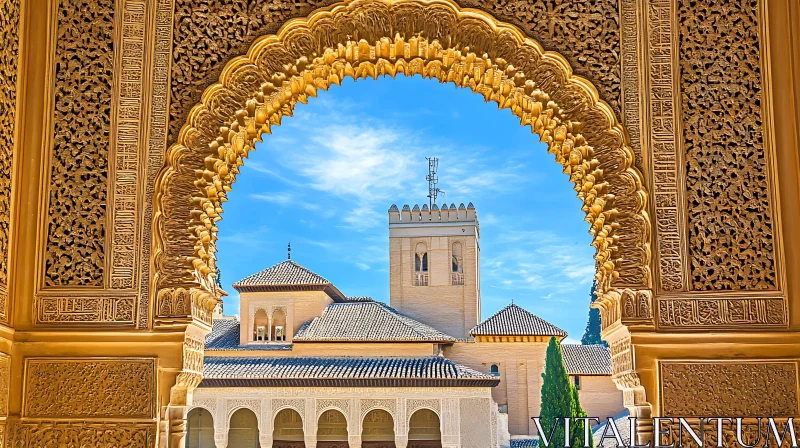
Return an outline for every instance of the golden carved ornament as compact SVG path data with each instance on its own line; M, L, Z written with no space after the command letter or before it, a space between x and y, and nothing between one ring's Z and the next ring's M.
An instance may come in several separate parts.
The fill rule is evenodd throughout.
M449 0L422 3L410 0L368 2L355 1L318 11L303 20L290 21L276 34L257 39L246 55L233 59L222 72L219 82L206 89L201 102L192 109L175 145L170 148L156 188L155 243L156 282L159 287L199 287L211 291L214 283L217 223L221 218L222 206L243 162L256 143L296 107L347 77L375 79L379 76L418 75L469 89L508 109L540 136L574 185L594 238L600 292L628 284L650 286L649 220L645 211L647 197L624 131L608 106L598 98L596 90L584 79L574 76L564 57L547 51L512 26L500 23L481 11L462 9Z
M51 418L57 417L82 418L128 418L149 419L155 417L155 405L153 401L155 394L155 362L151 359L134 359L116 358L112 359L94 358L66 359L40 358L30 358L26 360L25 371L24 417Z

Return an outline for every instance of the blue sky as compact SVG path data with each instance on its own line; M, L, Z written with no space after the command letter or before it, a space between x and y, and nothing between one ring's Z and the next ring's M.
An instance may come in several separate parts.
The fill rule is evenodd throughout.
M521 127L515 116L469 91L421 77L354 81L350 79L296 108L294 117L288 117L252 151L224 205L223 220L219 223L218 260L224 289L231 294L225 301L225 314L238 314L238 295L230 284L285 259L287 242L292 241L292 259L332 281L346 295L366 295L388 303L388 207L427 203L427 156L439 157L439 187L447 193L438 203L475 203L481 228L481 255L482 311L485 318L513 301L567 331L571 340L579 340L585 327L594 265L589 229L569 180L529 127Z

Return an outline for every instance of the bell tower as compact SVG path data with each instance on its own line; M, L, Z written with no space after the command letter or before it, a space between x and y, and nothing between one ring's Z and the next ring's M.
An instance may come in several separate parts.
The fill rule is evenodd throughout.
M400 210L393 204L389 210L390 268L390 296L391 306L404 314L457 338L466 338L470 330L479 323L480 314L479 239L479 225L475 209L472 203L467 206L443 205L441 211L434 202L432 207L415 205L412 210L407 204Z

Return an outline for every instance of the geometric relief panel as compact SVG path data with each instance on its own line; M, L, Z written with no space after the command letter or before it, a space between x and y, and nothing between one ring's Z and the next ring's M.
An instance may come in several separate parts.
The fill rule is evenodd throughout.
M35 358L26 360L25 373L24 416L45 418L60 417L85 418L97 417L110 418L133 418L148 419L154 417L155 403L154 398L155 364L153 359L109 359L87 358L78 359Z
M662 414L670 417L723 416L756 417L761 416L795 416L798 412L798 361L748 362L744 361L728 362L660 362Z
M775 259L774 224L769 171L770 155L764 136L764 104L761 67L760 10L759 0L678 0L679 56L683 138L685 154L687 201L689 223L690 285L692 290L775 290L777 286Z
M73 325L96 322L101 322L107 324L126 325L133 325L135 318L137 296L119 297L75 297L47 296L41 295L36 298L36 308L35 323L40 324L48 324Z
M58 5L54 68L54 108L48 220L48 233L44 257L46 286L103 286L105 265L105 227L109 153L111 128L114 46L114 0L61 0Z
M0 49L0 319L5 319L7 298L10 212L11 188L17 92L20 8L21 1L17 0L0 0L0 36L3 36L3 45Z
M22 447L62 447L69 448L92 447L139 448L155 446L156 432L156 423L144 423L138 424L126 423L77 421L75 422L34 422L12 423L9 427L8 435L9 441L6 446Z
M747 324L750 325L776 327L786 327L788 323L784 298L735 298L727 299L719 298L697 299L659 298L659 328L717 328Z

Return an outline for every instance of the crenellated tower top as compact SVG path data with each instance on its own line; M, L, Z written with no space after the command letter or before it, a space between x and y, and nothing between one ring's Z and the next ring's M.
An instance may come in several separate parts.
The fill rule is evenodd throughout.
M421 208L417 203L412 208L408 205L404 205L401 211L394 203L388 210L390 228L395 224L414 224L416 225L428 223L471 223L478 229L478 220L476 210L471 201L466 207L462 202L458 207L453 203L448 207L446 203L440 209L435 203L430 210L427 204L423 204Z

